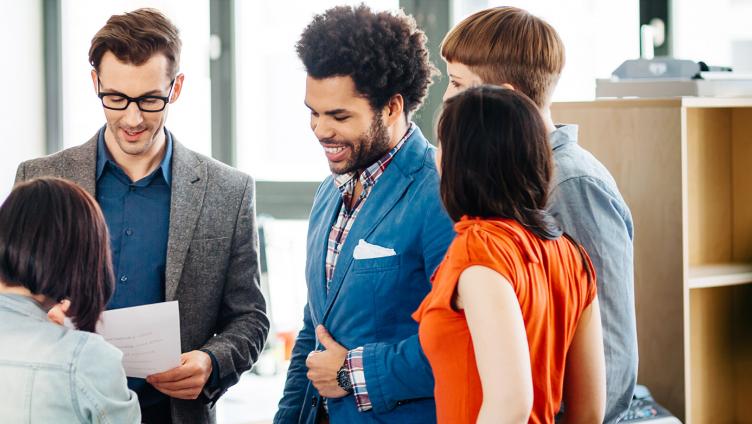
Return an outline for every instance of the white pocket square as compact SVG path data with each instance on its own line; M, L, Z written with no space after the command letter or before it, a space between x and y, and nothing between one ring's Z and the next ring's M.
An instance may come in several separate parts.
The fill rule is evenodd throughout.
M366 259L371 259L392 256L397 255L394 249L384 247L368 243L364 239L360 239L358 244L355 248L353 254L353 258L357 260Z

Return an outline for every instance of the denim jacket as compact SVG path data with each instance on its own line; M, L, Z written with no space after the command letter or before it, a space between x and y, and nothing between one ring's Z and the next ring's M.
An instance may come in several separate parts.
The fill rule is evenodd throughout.
M590 153L577 144L578 127L574 125L561 125L551 135L551 140L555 165L555 174L549 208L561 225L564 231L580 243L589 254L597 274L597 290L602 321L606 369L607 401L605 423L614 423L628 410L636 381L638 359L634 295L633 256L633 223L631 213L609 171Z
M45 312L36 301L28 297L18 295L0 294L0 422L9 424L22 423L96 423L128 424L140 422L140 410L136 395L127 388L126 379L121 361L122 353L95 334L68 329L50 322Z

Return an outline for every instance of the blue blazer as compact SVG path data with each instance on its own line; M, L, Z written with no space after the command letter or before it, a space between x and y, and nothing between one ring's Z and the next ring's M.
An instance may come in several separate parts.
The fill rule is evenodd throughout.
M328 294L326 290L325 264L329 232L340 210L342 198L331 176L321 184L316 194L309 222L306 269L308 290L308 303L304 310L304 326L296 340L284 392L274 423L314 423L322 399L307 377L306 356L315 349L322 349L315 337L315 327L322 323L337 341L348 349L364 346L364 367L368 392L374 409L363 413L358 411L354 396L327 400L331 423L435 423L434 382L430 366L420 346L417 333L418 326L411 316L431 288L430 277L442 259L454 235L453 224L440 203L439 179L434 160L434 151L417 127L376 183L354 222L340 253ZM361 238L369 243L393 249L397 255L372 259L353 259L353 251Z

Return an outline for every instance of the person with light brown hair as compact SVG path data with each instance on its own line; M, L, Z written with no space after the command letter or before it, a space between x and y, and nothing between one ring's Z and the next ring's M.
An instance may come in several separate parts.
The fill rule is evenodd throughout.
M524 93L536 104L548 133L553 153L555 172L552 182L549 209L565 231L585 247L596 269L606 363L607 399L605 422L615 423L628 409L636 381L638 360L634 301L633 242L633 224L630 211L609 171L591 154L577 144L577 125L555 125L550 114L551 99L565 64L565 50L561 38L550 24L524 10L513 7L496 7L475 12L451 29L442 42L441 53L446 62L450 83L445 94L446 99L469 87L482 84L502 85Z
M215 421L214 403L257 359L265 343L269 326L259 282L258 241L254 207L254 182L251 177L183 146L165 126L170 106L179 99L185 79L179 68L182 45L177 27L157 9L140 9L111 17L92 39L89 55L94 98L101 103L106 124L87 142L49 156L22 163L17 170L17 182L40 176L59 176L76 182L95 197L110 229L116 287L107 307L113 309L175 300L179 301L181 354L179 367L139 379L129 378L129 385L138 395L144 423L210 423Z
M108 232L102 213L95 200L81 188L65 180L53 178L40 178L17 185L0 208L0 394L0 414L4 423L140 423L140 412L136 395L128 389L121 361L122 353L93 332L114 288ZM49 321L47 312L63 299L69 300L67 313L76 329L70 329Z

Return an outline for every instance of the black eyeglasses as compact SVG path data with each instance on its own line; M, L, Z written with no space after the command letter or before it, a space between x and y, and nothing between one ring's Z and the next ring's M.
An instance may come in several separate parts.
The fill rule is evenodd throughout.
M128 96L121 93L107 92L99 92L98 95L102 102L103 107L112 110L126 110L129 106L131 102L135 102L140 110L144 112L159 112L164 110L169 101L174 85L175 79L173 79L170 84L168 95L163 97L152 95L141 96L134 98ZM101 83L97 77L98 86L101 88Z

